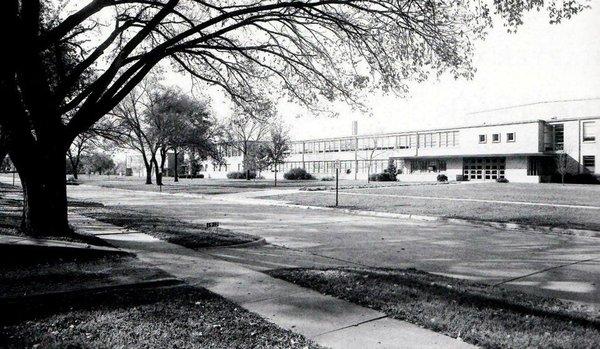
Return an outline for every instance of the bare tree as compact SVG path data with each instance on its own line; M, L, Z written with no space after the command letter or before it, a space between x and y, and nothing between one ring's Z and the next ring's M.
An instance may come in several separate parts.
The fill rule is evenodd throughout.
M371 178L371 173L373 161L375 159L386 151L380 148L379 139L376 137L370 138L369 145L365 151L365 157L359 156L359 158L364 160L368 162L367 167L367 181L370 182ZM357 170L358 172L358 167Z
M573 168L573 163L569 154L571 153L570 149L561 149L556 151L554 158L554 164L556 169L556 173L560 174L561 179L561 183L564 184L565 182L565 176L570 173Z
M67 157L69 161L71 169L72 174L75 179L78 179L78 175L80 168L81 156L86 154L93 146L93 139L95 135L89 132L85 132L77 136L67 151Z
M224 143L229 147L240 152L243 158L243 169L247 174L246 178L249 179L249 172L256 169L256 162L260 143L263 142L268 131L268 124L272 115L273 111L270 106L263 106L261 110L252 112L246 111L241 108L236 108L232 116L225 120L223 127Z
M158 126L156 119L153 119L150 110L152 108L153 92L154 87L152 82L146 80L141 86L136 88L120 103L114 109L111 113L116 119L120 135L118 139L119 144L128 148L138 151L142 157L146 172L146 184L152 184L152 171L154 166L157 178L157 184L161 184L159 172L159 167L156 156L162 144L159 137L161 132L156 130Z
M290 143L289 132L281 121L277 121L272 123L269 130L269 137L266 142L262 143L259 153L259 162L263 164L265 168L271 167L274 172L274 186L277 187L277 177L279 166L285 162L285 158L289 155Z
M494 12L499 14L511 29L521 24L524 12L534 9L546 8L552 23L584 10L589 1L530 0L481 2L477 1L353 0L260 1L254 0L93 0L73 2L71 7L54 6L55 2L36 0L6 0L0 2L0 31L6 33L3 48L8 54L0 68L0 91L4 104L0 124L7 135L9 154L21 177L24 195L23 229L33 233L48 235L69 232L67 217L64 156L72 141L117 106L154 67L167 60L200 82L221 87L239 104L252 105L262 102L266 96L281 97L281 92L307 106L318 110L322 101L340 100L359 105L363 91L374 88L402 93L407 90L408 81L422 81L431 73L448 72L457 77L471 77L475 71L472 65L473 41L484 37Z

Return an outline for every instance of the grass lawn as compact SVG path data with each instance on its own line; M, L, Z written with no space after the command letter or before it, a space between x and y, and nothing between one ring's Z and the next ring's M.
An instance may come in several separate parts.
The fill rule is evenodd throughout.
M266 190L275 188L273 180L241 180L219 179L193 179L181 178L178 182L174 182L173 178L167 177L163 179L163 184L162 189L155 185L148 185L144 184L146 178L138 177L96 176L91 176L81 175L79 181L84 184L88 184L97 185L102 187L141 191L153 191L157 192L161 190L168 193L188 193L210 195ZM331 182L315 180L291 181L278 179L277 188L289 188L324 187L334 186L336 182Z
M600 186L588 185L522 184L510 184L491 183L484 184L415 185L396 187L357 189L340 191L340 205L345 208L420 215L427 215L487 221L513 222L525 224L581 229L600 230L600 210L578 208L518 205L511 204L444 200L435 198L465 198L546 203L555 203L573 205L600 206ZM333 206L335 194L331 191L320 191L271 196L267 198L287 201L296 204L320 206ZM344 193L353 193L345 196Z
M12 313L3 311L0 317L0 347L13 348L33 347L48 348L66 347L107 348L119 347L160 348L314 348L318 347L301 336L282 329L208 291L187 286L178 287L109 291L66 297L57 296L41 304L15 304Z
M489 199L503 201L514 201L577 205L600 206L600 185L588 185L543 183L539 184L529 183L470 183L439 185L433 186L421 185L405 186L381 189L373 188L354 190L348 192L379 194L425 196L457 198Z
M391 317L407 321L485 348L521 348L527 347L548 348L597 348L600 343L600 314L590 314L569 303L554 299L543 298L500 288L494 288L468 281L455 279L412 270L384 269L363 269L334 268L330 269L285 269L270 271L270 275L364 306L381 311Z
M149 286L140 288L127 287L98 289L97 287L116 285L125 282L146 281L169 277L166 273L144 264L130 256L106 256L101 258L53 259L32 261L27 255L20 259L13 259L4 264L0 276L0 348L12 348L35 347L43 348L84 347L88 348L133 347L180 348L193 347L220 348L224 347L281 348L317 347L303 337L280 328L222 298L204 289L191 287L184 284L174 284L168 287ZM82 287L97 288L82 291ZM32 293L38 297L31 298Z
M76 209L76 212L98 220L125 228L136 230L166 241L172 243L193 249L199 249L209 247L234 245L258 241L260 237L246 234L233 232L222 228L208 228L204 225L192 223L156 214L143 209L133 210L130 208L115 206L106 207L102 206L100 207L88 207Z

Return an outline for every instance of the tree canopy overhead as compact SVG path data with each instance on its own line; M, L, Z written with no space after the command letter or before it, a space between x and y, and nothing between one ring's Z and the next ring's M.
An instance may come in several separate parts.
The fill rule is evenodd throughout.
M286 91L289 97L313 108L320 98L360 103L362 90L374 88L389 91L405 91L408 81L425 79L430 73L449 72L457 77L470 77L472 72L473 41L485 34L495 12L510 29L520 25L525 11L545 9L551 22L558 22L584 9L587 1L566 1L522 0L518 1L328 0L286 1L228 0L96 0L86 1L24 1L18 16L31 34L32 54L46 55L61 46L68 55L68 72L48 92L59 105L58 112L73 114L66 126L69 138L73 138L113 108L160 61L167 58L174 68L210 85L222 86L238 103L252 104L263 101L264 96ZM53 71L60 71L60 62L55 62ZM76 95L76 85L86 85ZM97 74L92 81L85 81L91 74ZM36 26L36 16L42 18Z
M521 24L524 14L531 10L544 10L551 22L559 22L588 7L589 0L490 0L486 1L444 0L103 0L78 1L56 0L0 1L0 26L5 34L4 49L9 53L0 69L0 93L3 97L5 111L0 118L4 141L22 180L26 201L24 225L29 229L66 230L66 201L64 185L64 155L72 141L115 107L157 65L167 62L206 85L220 86L239 104L250 110L265 104L265 99L285 93L289 98L316 110L323 101L340 100L359 106L365 92L374 89L396 92L406 91L408 81L421 81L431 74L450 73L457 77L472 77L473 41L483 37L496 15L512 30ZM41 167L47 169L43 177L36 172Z

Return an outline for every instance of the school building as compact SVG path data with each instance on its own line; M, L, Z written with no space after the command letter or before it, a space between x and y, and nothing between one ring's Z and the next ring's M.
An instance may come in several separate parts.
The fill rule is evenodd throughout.
M291 142L290 152L284 164L279 167L279 172L286 172L292 168L302 168L317 177L332 176L335 172L335 162L339 160L341 167L341 179L365 180L369 174L383 172L392 160L396 165L399 181L436 181L438 174L446 174L449 180L490 181L505 178L512 182L546 182L557 172L557 166L564 166L556 159L561 155L566 161L566 172L573 174L589 173L597 175L600 171L596 164L600 151L597 138L600 116L579 116L575 117L551 117L527 121L509 122L436 129L413 130L401 132L359 135L355 124L352 134L344 137L300 140ZM243 155L224 146L223 151L226 155L222 164L215 164L207 161L202 170L207 178L224 178L229 171L243 171ZM272 169L261 173L266 179L273 176Z

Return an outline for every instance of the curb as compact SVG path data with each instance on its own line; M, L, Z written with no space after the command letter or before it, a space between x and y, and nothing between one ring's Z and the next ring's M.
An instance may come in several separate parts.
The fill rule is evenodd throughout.
M283 203L270 203L271 206L278 206L311 210L334 211L350 214L363 216L374 217L398 219L405 219L432 222L442 222L474 225L481 225L500 229L516 231L526 231L551 234L575 236L589 238L600 238L600 231L579 229L554 227L548 226L537 226L508 222L501 222L440 217L441 216L416 215L385 212L360 210L355 210L343 208L326 207L320 206L299 205L282 202Z
M73 297L86 295L89 293L100 293L115 290L133 290L149 288L166 287L182 285L186 283L176 278L161 278L159 279L113 285L77 289L73 290L41 293L24 295L25 296L0 297L0 304L4 305L19 302L29 301L30 302L40 302L50 298L64 296Z
M252 241L245 243L230 245L221 246L207 247L207 249L220 248L241 248L254 247L263 246L267 244L266 239L264 238L260 238L260 239L253 241Z
M114 254L131 255L130 253L114 247L101 246L97 246L85 243L39 238L41 239L35 239L15 237L9 236L11 237L0 239L0 247L14 247L31 248L50 249L83 252ZM10 240L8 241L2 241L4 240Z

